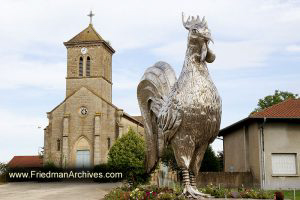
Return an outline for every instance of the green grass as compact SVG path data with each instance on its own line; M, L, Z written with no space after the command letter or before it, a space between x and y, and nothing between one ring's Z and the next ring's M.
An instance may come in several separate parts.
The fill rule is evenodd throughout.
M289 199L294 200L294 191L292 190L272 190L272 192L276 193L274 192L279 191L284 192L284 199ZM296 198L296 200L300 200L300 190L296 190L295 196Z
M287 199L292 199L293 200L294 198L293 190L287 190L283 191L284 193L284 198ZM300 200L300 190L296 190L295 196L296 198L296 200Z

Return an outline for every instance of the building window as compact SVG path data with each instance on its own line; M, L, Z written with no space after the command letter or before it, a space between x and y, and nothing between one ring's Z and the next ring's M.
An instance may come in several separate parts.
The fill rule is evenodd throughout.
M82 77L83 75L83 59L84 58L80 57L79 64L79 76Z
M90 74L90 58L88 55L86 62L86 76L88 76L89 78Z
M107 139L108 149L110 149L111 145L111 139L108 137Z
M60 139L57 139L57 151L60 151L61 147L61 143Z
M296 153L273 153L272 156L272 174L275 175L295 175L297 174L297 170Z

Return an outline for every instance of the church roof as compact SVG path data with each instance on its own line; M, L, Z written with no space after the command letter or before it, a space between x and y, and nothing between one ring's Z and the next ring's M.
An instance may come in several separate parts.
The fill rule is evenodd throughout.
M141 123L144 124L144 121L142 116L130 116L135 119Z
M64 43L65 46L70 46L80 44L87 44L102 43L107 47L114 53L115 51L110 45L110 44L101 37L94 28L92 24L88 24L90 25L82 31L71 39L69 41L65 42Z
M89 26L78 34L68 41L69 42L74 42L91 41L102 41L103 39L96 31L93 27L92 23L91 25L90 23Z

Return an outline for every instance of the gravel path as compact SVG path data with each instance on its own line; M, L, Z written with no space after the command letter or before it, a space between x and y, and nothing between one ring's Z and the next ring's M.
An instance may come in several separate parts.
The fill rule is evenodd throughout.
M99 200L103 198L111 189L121 185L121 183L104 183L98 184L100 183L68 182L42 183L30 182L24 183L20 182L18 183L9 183L0 185L0 200L33 200L37 199L42 200L61 200L59 199L68 200Z

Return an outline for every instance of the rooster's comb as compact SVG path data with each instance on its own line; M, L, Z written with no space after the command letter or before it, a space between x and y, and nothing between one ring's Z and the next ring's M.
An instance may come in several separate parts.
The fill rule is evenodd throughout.
M197 17L192 16L192 17L189 16L185 22L184 18L185 18L183 11L182 14L182 22L185 28L189 30L192 27L197 27L205 29L208 29L207 23L204 16L202 19L201 21L199 15L197 15Z

